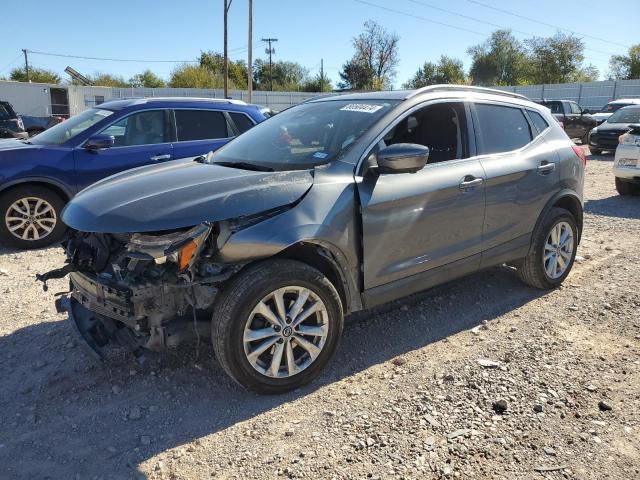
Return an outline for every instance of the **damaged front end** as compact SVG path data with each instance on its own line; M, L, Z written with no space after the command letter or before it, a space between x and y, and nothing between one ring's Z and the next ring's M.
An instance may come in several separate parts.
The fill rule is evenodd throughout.
M144 348L157 351L176 346L184 340L207 335L214 300L220 284L240 269L243 264L225 265L214 262L214 258L219 248L218 241L227 237L228 226L226 222L209 223L205 222L189 229L181 229L170 232L122 234L73 232L64 244L68 263L63 267L38 276L45 286L48 279L69 275L70 294L62 296L55 302L59 311L67 311L78 332L96 355L103 357L108 344L117 343L128 347L139 357Z

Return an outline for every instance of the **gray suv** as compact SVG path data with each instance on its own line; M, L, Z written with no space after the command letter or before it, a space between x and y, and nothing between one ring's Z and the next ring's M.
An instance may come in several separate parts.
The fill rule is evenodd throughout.
M71 294L57 301L58 308L67 310L79 333L97 356L103 356L113 344L125 344L139 357L145 349L162 350L184 341L210 335L217 358L226 372L241 385L262 393L278 393L296 388L316 378L333 356L342 333L344 315L399 298L504 262L517 268L524 283L543 290L559 286L571 271L582 229L585 156L579 147L575 147L548 110L516 94L472 87L432 86L420 90L366 93L316 99L277 114L208 156L137 168L102 180L75 196L61 216L72 232L64 243L69 261L64 267L39 276L41 280L70 276Z

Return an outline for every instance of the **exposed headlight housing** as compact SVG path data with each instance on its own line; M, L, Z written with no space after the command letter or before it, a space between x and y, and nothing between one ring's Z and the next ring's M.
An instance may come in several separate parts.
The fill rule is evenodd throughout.
M631 145L640 146L640 135L635 135L630 133L626 133L624 134L619 136L618 140L621 145Z

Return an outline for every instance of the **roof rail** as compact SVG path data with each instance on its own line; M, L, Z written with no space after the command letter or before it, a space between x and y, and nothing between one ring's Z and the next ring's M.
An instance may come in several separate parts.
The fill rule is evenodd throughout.
M247 105L247 103L242 100L234 99L204 97L174 96L159 96L157 97L131 97L138 99L146 101L207 101L219 103L242 105Z
M440 84L438 85L433 85L420 88L413 91L407 98L410 98L422 93L444 91L465 91L506 96L526 100L530 100L529 98L523 95L511 92L490 88L462 85Z

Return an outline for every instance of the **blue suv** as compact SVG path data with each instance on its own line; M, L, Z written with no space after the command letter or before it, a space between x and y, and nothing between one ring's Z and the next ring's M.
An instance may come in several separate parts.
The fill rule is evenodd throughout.
M234 100L183 98L147 98L111 101L85 111L27 140L0 140L0 242L18 248L39 248L53 243L62 237L66 227L60 220L60 213L65 204L78 192L102 178L136 167L176 159L202 155L217 149L232 139L268 117L271 112L266 108Z

